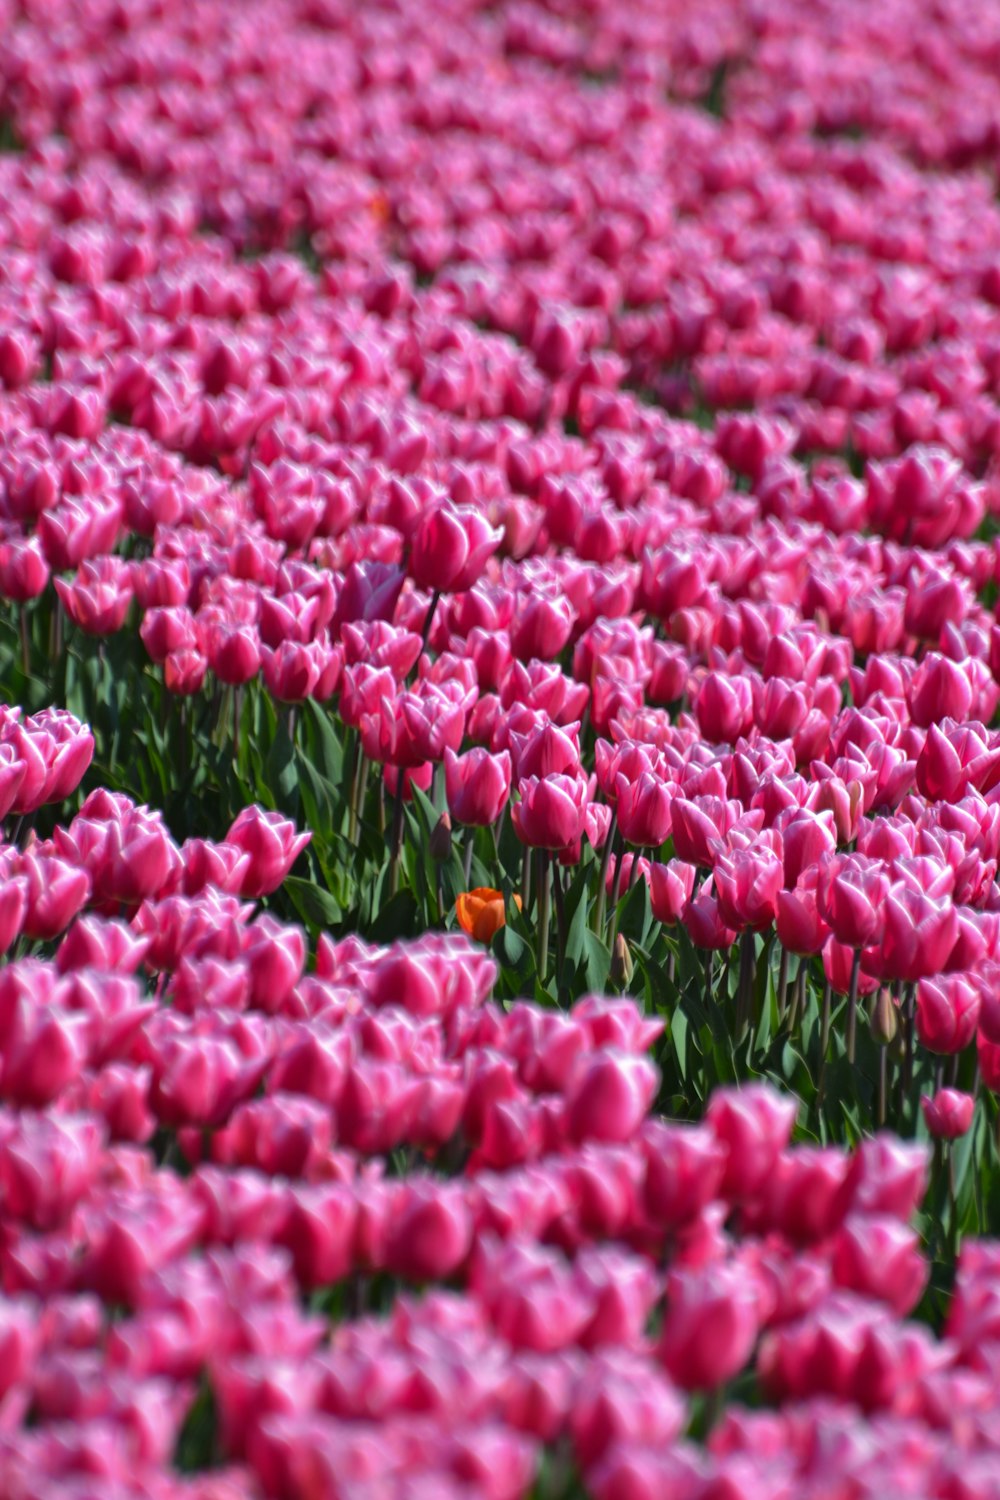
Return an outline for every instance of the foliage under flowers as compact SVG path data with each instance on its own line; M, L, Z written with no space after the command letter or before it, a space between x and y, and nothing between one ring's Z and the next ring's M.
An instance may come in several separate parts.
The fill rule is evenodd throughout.
M0 1491L12 1500L474 1497L987 1496L995 1489L998 1250L1000 1215L1000 746L998 268L996 21L986 7L630 3L248 4L0 0L0 683L0 1156Z

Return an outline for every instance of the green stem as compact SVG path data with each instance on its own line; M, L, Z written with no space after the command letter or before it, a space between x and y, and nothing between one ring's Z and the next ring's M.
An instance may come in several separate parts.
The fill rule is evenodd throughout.
M28 606L26 602L22 602L19 607L19 625L22 667L25 677L30 677L31 656L30 651L30 638L28 614Z
M561 872L557 858L553 857L550 862L551 880L554 895L556 918L557 982L561 983L564 975L567 929L562 879Z
M752 1003L755 962L755 940L753 931L747 928L742 935L740 946L736 1017L736 1028L738 1037L752 1021Z
M607 836L605 840L599 871L598 884L594 912L593 931L599 935L603 932L607 899L607 877L612 850L618 836L616 813L613 811Z
M549 930L550 914L550 856L548 850L538 849L538 960L537 964L539 981L544 984L548 965Z
M620 888L623 857L623 841L619 833L616 839L616 848L614 854L615 861L610 900L610 917L608 941L609 948L613 946L617 930L618 911L617 911Z
M368 773L368 761L358 742L356 749L356 756L350 798L348 826L348 842L353 848L357 843L360 811L366 786Z
M786 1011L788 968L789 957L787 948L782 945L780 955L777 985L777 999L778 1021L779 1027L784 1019Z
M401 767L397 769L397 780L393 803L393 816L390 840L391 855L390 860L390 876L389 880L390 896L395 895L398 889L399 877L399 867L402 844L403 823L405 792L405 771Z
M821 1104L824 1091L830 1031L832 995L831 986L829 980L825 980L822 995L821 1008L820 1047L820 1055L817 1082L817 1105Z
M848 1062L853 1065L855 1061L856 1051L857 1012L858 987L860 972L861 950L855 949L853 958L849 990L846 1038L847 1056Z

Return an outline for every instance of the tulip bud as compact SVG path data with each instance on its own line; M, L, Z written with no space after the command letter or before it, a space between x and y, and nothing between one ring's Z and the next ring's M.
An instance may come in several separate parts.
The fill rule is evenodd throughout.
M621 989L627 987L631 981L634 971L634 965L628 944L623 934L619 932L615 938L609 973L609 977L612 983Z
M890 1045L895 1038L898 1028L898 1020L897 1009L890 990L883 987L879 991L873 1003L870 1020L870 1029L873 1040L880 1046Z
M445 810L440 816L429 838L429 851L433 860L438 863L444 863L450 858L452 850L452 825L449 813Z

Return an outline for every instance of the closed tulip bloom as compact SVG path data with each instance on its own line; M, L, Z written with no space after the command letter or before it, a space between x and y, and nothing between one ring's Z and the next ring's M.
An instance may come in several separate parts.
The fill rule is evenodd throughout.
M881 1131L877 1136L869 1136L859 1142L853 1166L853 1186L852 1209L870 1214L888 1214L905 1222L915 1215L927 1191L928 1167L931 1155L926 1146Z
M456 901L456 916L461 929L477 941L488 944L492 938L506 923L506 917L503 893L492 888L476 888L459 895ZM521 898L515 893L513 900L520 910Z
M803 809L778 822L781 834L785 884L787 890L794 888L803 872L819 862L823 854L836 850L837 836L832 813L828 811L816 813Z
M717 796L699 796L692 798L676 796L671 805L672 835L676 856L685 862L704 868L711 868L716 856L716 847L739 820L743 812L742 805L736 801L727 801ZM757 813L758 825L762 822L762 814Z
M194 616L185 605L158 607L148 610L144 616L140 628L140 636L151 659L158 664L163 664L173 652L196 649L199 645L199 632Z
M952 1055L961 1051L971 1042L976 1032L981 1010L981 989L972 979L960 974L941 975L920 979L916 994L916 1031L921 1044L931 1051L942 1055Z
M227 842L214 843L206 839L187 839L181 848L182 869L181 884L185 895L196 895L210 886L231 894L238 894L252 857L245 849Z
M488 560L502 541L503 531L491 527L485 517L472 507L442 504L422 516L413 535L409 565L411 576L418 587L438 592L460 592L472 588L484 572Z
M851 1214L840 1228L833 1242L832 1265L834 1282L838 1285L884 1302L900 1317L910 1313L922 1295L929 1269L920 1251L920 1236L909 1226L890 1216L871 1214Z
M130 568L119 558L113 555L83 562L74 580L70 583L61 578L55 580L56 591L69 617L87 633L100 636L112 634L121 628L133 596Z
M180 696L192 696L201 690L208 668L208 659L200 651L187 649L169 653L163 664L165 688L170 692Z
M659 1077L657 1067L647 1058L608 1048L596 1052L589 1061L581 1066L566 1095L567 1125L571 1139L578 1141L622 1142L631 1139L645 1118L656 1091Z
M242 956L247 965L250 979L250 1000L254 1007L270 1014L280 1014L305 970L306 942L304 930L296 925L282 923L268 913L261 913L243 932Z
M261 664L265 685L272 696L282 702L293 703L301 702L313 695L325 663L327 653L318 642L304 644L286 639L275 650L265 647L261 647Z
M945 1088L938 1090L933 1096L921 1095L921 1105L926 1125L931 1135L937 1139L950 1140L959 1138L967 1133L971 1126L975 1110L975 1096L956 1090Z
M519 600L509 628L510 644L514 656L522 662L555 660L570 639L576 616L570 601L564 596L550 598L543 594L529 594Z
M714 880L720 915L725 923L737 929L747 928L762 931L771 925L775 918L777 898L783 886L784 875L782 862L778 854L762 843L719 855L714 865Z
M219 620L210 625L206 634L206 654L210 667L220 681L228 685L242 685L258 674L261 663L261 642L254 626L229 621Z
M912 982L941 972L946 966L958 934L957 912L950 898L935 900L907 886L896 884L890 891L885 901L878 963L882 977Z
M467 1258L473 1240L473 1223L466 1200L466 1192L460 1183L446 1184L436 1180L409 1179L396 1207L386 1251L386 1266L391 1273L416 1282L438 1281L453 1275Z
M446 748L444 756L446 793L451 817L468 826L487 826L496 822L509 799L512 775L511 755L506 751L493 755L483 748L477 747L458 757L451 748Z
M657 1228L671 1233L697 1216L717 1195L726 1172L727 1146L712 1130L702 1125L694 1126L649 1119L643 1127L639 1143L645 1163L643 1202L648 1217Z
M912 722L927 729L947 717L960 722L969 718L973 700L973 689L964 665L938 653L929 653L921 662L909 683L908 698Z
M846 1152L833 1148L803 1146L782 1152L760 1192L768 1224L797 1244L807 1244L822 1240L835 1231L843 1220L849 1201L847 1190L851 1182L852 1161Z
M49 940L64 932L89 899L92 881L86 871L53 854L30 851L21 856L16 872L27 879L26 908L22 928L28 937L38 940Z
M673 858L665 864L654 863L650 866L649 874L651 905L654 917L663 924L672 925L678 922L693 892L697 872L694 866Z
M720 1189L721 1195L732 1202L754 1197L766 1183L790 1139L798 1108L796 1100L782 1095L767 1084L752 1084L739 1088L720 1088L713 1093L707 1114L707 1123L728 1152Z
M722 917L716 895L704 885L690 900L682 913L681 920L692 942L698 947L710 950L728 950L735 943L737 934L735 930L727 926Z
M0 543L0 595L10 600L22 603L40 596L49 582L50 572L38 535L28 537L11 539Z
M758 1291L744 1269L735 1264L719 1264L697 1270L672 1272L667 1283L667 1309L658 1346L658 1355L673 1380L684 1390L715 1390L736 1375L749 1360L759 1331Z
M353 1196L339 1184L295 1184L289 1188L284 1220L273 1242L285 1247L291 1255L296 1279L303 1291L309 1292L334 1283L349 1273L354 1266L354 1241L357 1212Z
M297 834L293 823L278 812L269 812L252 805L238 815L226 835L226 842L237 847L249 856L249 865L243 877L240 894L253 900L273 892L280 885L311 838L311 832Z
M827 938L822 953L824 973L834 993L848 995L857 955L856 950L840 942L832 935ZM862 996L870 995L878 989L878 978L868 972L863 962L857 978L857 993Z
M880 931L889 885L888 877L881 862L856 855L836 855L820 862L817 888L818 903L821 914L839 941L851 948L864 948Z
M5 818L14 806L27 777L29 768L27 762L20 757L12 744L0 742L0 819Z
M831 932L819 912L816 887L816 875L814 870L810 877L801 879L794 889L781 891L777 894L775 926L779 941L789 952L801 955L812 955L821 951Z
M363 714L360 727L363 748L369 759L405 769L410 769L443 759L445 749L457 750L463 739L470 705L464 697L429 685L414 690L401 692L393 699L381 697L373 712Z
M750 681L744 677L727 675L720 672L709 672L703 680L695 702L695 710L701 734L712 743L733 743L750 728L753 717L753 696Z
M547 721L535 728L522 732L515 728L512 714L508 734L508 738L516 776L520 780L530 776L543 777L554 775L577 775L580 771L579 723L572 723L563 727Z
M659 847L670 834L673 787L651 772L644 772L635 781L629 782L621 774L617 779L617 815L622 835L626 842L641 847Z
M28 903L29 885L27 878L22 875L0 880L0 955L6 953L22 930Z
M519 801L511 803L511 816L515 830L521 842L530 846L556 850L566 849L580 840L584 832L589 793L587 782L581 777L559 775L542 778L526 778L518 784Z

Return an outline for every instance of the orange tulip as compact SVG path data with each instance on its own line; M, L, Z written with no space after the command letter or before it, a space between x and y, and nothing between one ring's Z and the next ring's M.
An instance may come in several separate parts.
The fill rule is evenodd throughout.
M470 936L483 943L488 943L497 931L505 925L505 907L502 891L487 887L483 887L459 894L456 903L456 912L459 925ZM521 906L520 897L516 894L513 899L520 910Z

